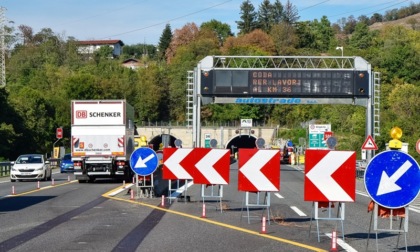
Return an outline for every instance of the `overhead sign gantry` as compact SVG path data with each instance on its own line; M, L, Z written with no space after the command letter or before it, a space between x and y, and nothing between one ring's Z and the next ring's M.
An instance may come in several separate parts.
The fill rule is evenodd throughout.
M220 103L249 104L345 104L358 105L366 107L366 135L373 135L375 126L375 133L379 133L379 100L374 98L374 94L379 98L379 88L373 84L379 83L379 75L373 72L369 63L361 57L354 56L350 57L324 56L206 56L197 66L195 70L194 108L193 131L199 132L200 116L199 112L201 104ZM200 143L200 135L196 134L194 143Z

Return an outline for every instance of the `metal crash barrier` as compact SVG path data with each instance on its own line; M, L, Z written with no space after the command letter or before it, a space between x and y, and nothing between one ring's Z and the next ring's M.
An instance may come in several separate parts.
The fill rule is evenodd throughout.
M7 161L8 162L0 162L0 176L6 176L10 174L11 167L11 165L12 167L11 162Z
M50 166L52 169L57 168L59 168L61 160L60 158L51 158L47 160L50 162Z

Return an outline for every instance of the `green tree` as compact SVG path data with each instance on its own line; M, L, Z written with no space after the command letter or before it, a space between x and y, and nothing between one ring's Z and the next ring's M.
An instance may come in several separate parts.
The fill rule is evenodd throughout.
M166 50L168 49L170 44L172 40L172 32L170 24L166 24L164 30L163 30L159 40L158 49L159 53L158 54L159 59L163 60L164 58L166 61L165 54Z
M273 7L270 2L269 0L263 0L259 7L257 15L257 24L260 29L268 33L274 23Z
M160 106L167 103L166 91L167 87L161 78L161 69L156 65L151 65L147 68L143 68L138 71L138 82L135 89L137 103L135 105L135 110L139 116L139 121L152 122L162 119L161 113L164 112L168 107L166 106L163 108Z
M223 23L214 19L211 20L207 22L203 22L200 27L200 30L207 29L208 29L216 33L218 39L221 47L223 44L227 38L232 36L235 34L233 34L229 25L225 23Z
M258 27L257 18L257 13L255 12L255 8L251 2L250 0L246 0L241 4L240 11L240 21L234 21L237 23L237 27L239 31L239 34L246 34L252 31Z
M293 55L297 52L296 48L298 44L298 38L294 27L284 22L277 24L275 24L272 28L270 34L274 42L276 50L278 55Z
M326 16L323 16L320 21L320 22L316 28L317 32L317 35L316 35L320 51L326 51L329 49L334 37L334 33L330 22Z
M369 59L375 65L379 68L384 69L389 76L388 79L391 80L395 77L399 78L407 82L419 85L420 75L420 44L417 42L420 41L420 32L405 28L401 26L388 26L383 29L382 32L375 37L377 44L377 53L373 54Z
M272 13L273 25L275 24L279 24L283 21L284 17L284 8L280 1L279 0L275 0L274 4L272 6Z
M349 44L354 47L360 49L366 49L371 46L372 40L372 35L369 30L369 28L366 23L362 22L360 22L356 24L355 29L350 39Z

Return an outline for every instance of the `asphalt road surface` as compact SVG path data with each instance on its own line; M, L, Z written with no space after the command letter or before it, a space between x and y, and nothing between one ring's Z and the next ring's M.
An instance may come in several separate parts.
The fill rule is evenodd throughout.
M237 163L231 166L230 184L222 187L224 197L206 197L203 204L201 185L192 185L187 181L183 188L191 185L181 194L182 198L174 199L155 197L140 193L140 188L119 181L101 180L91 184L87 183L80 184L73 180L73 174L53 174L54 182L46 181L39 182L28 181L12 183L7 177L0 180L0 251L197 251L329 251L331 247L331 233L336 230L338 251L405 251L405 237L408 251L420 251L420 242L417 235L420 231L420 208L416 201L410 207L408 233L399 235L395 232L373 231L373 214L366 209L370 201L365 191L363 180L357 179L356 202L342 204L345 217L344 221L314 219L314 203L303 201L304 185L304 175L301 167L281 165L280 191L275 193L250 193L248 197L250 202L255 202L259 196L259 206L249 208L249 216L245 204L246 193L237 190ZM205 196L220 194L219 187L203 187ZM379 218L377 223L382 227L389 228L389 221ZM403 219L394 217L393 225L398 227ZM318 209L319 216L326 216L329 212L325 209ZM335 218L339 204L330 210ZM267 206L268 195L270 200L269 208ZM262 223L262 217L266 218L266 222Z

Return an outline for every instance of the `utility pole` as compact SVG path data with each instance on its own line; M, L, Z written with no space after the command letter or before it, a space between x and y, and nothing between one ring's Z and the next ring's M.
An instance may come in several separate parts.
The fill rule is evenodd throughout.
M5 43L5 35L6 37L5 30L5 10L7 10L3 7L0 7L0 88L4 87L6 86L6 82L5 63L5 50L6 52Z

